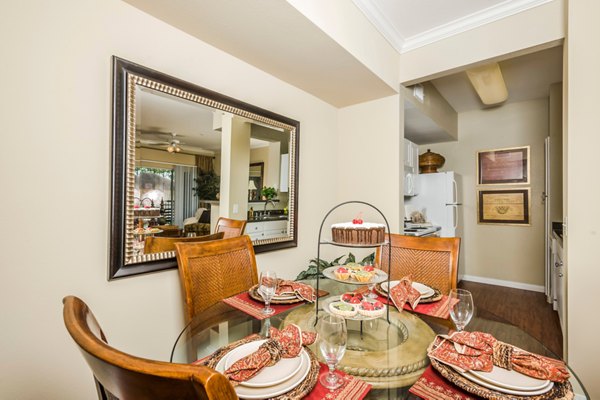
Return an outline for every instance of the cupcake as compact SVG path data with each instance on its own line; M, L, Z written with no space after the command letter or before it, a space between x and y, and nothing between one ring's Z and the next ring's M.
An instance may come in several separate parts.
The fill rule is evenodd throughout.
M350 304L347 304L343 302L335 302L329 304L329 308L331 313L345 317L352 317L356 315L357 311L356 307Z
M354 274L354 278L359 282L364 283L370 282L374 274L375 273L364 271L359 271Z
M345 280L349 279L350 275L349 271L347 268L343 267L339 267L334 271L334 275L335 275L337 279L344 280Z
M357 263L353 262L345 264L345 267L353 273L355 273L362 270L363 268L363 266Z
M362 294L353 292L347 292L342 295L340 299L344 303L356 305L360 304L363 299L363 298Z
M385 310L385 305L379 301L372 302L366 301L362 301L358 307L358 313L364 316L369 317L378 317L384 314Z

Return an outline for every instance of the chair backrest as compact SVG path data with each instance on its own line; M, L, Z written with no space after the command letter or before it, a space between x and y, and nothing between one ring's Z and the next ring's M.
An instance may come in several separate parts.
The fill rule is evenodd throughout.
M227 239L197 243L175 243L180 278L186 306L186 317L188 321L207 308L223 299L247 290L258 282L256 260L253 246L249 236L245 235Z
M139 358L122 352L108 345L105 336L91 311L83 301L73 296L68 296L63 299L63 316L66 327L92 371L97 383L99 399L116 398L122 400L203 399L237 399L234 389L225 376L207 367L182 364L176 364Z
M206 241L223 239L224 235L224 232L217 233L203 236L191 237L146 237L144 245L144 254L166 252L171 251L175 251L175 246L173 245L177 242L202 242Z
M423 283L438 289L444 294L448 294L450 290L457 287L459 249L460 245L460 238L417 237L394 234L390 234L391 254L391 280L399 279L407 275L412 275L413 280ZM376 260L384 271L388 271L388 246L384 245L377 249Z
M215 229L215 233L222 232L225 234L224 238L229 238L243 235L244 233L247 221L243 220L236 220L223 217L220 217L217 221Z

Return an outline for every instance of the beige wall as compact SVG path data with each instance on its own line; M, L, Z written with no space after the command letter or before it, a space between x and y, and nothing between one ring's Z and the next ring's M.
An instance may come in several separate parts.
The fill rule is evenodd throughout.
M547 99L509 104L496 108L460 113L458 117L459 141L455 142L420 146L420 154L429 149L445 156L446 162L442 171L455 171L462 176L462 211L463 239L461 243L461 262L460 273L467 279L487 281L493 283L494 280L507 281L497 283L516 284L525 288L543 290L544 278L544 210L540 199L544 188L544 139L548 133L548 122ZM521 146L531 145L531 226L525 227L477 224L476 183L476 151ZM488 185L484 188L500 188L496 185Z
M584 383L592 399L600 398L600 384L597 361L600 357L600 347L597 343L600 328L596 308L600 301L598 286L600 279L600 262L598 256L600 245L600 190L600 181L596 167L600 145L598 99L597 95L600 91L600 53L597 48L600 35L600 2L593 0L571 0L569 4L569 26L567 48L567 75L568 85L564 92L567 103L566 160L568 167L564 188L568 201L565 207L568 224L565 237L567 274L568 310L568 360Z
M3 132L12 145L0 146L0 171L9 172L4 178L3 221L12 231L3 237L0 255L1 276L0 301L2 320L2 344L0 348L0 399L97 399L90 371L63 326L61 298L69 294L79 295L90 305L114 345L139 356L167 360L174 340L183 325L183 315L178 276L174 270L107 282L109 226L111 119L111 58L113 54L286 116L301 121L299 195L299 244L297 248L258 255L259 269L272 268L284 277L294 277L314 257L319 218L338 197L330 187L337 173L337 110L327 104L159 21L118 0L99 1L35 2L35 13L30 2L17 2L3 9L0 35L11 40L2 41L3 54L11 54L11 62L3 63L1 108ZM49 233L31 235L36 227ZM14 148L27 149L26 164L22 153Z
M424 114L431 118L434 122L448 134L448 140L458 139L458 117L456 112L452 107L440 93L433 84L429 82L423 83L424 101L422 102L415 97L412 88L402 87L404 98L412 104Z

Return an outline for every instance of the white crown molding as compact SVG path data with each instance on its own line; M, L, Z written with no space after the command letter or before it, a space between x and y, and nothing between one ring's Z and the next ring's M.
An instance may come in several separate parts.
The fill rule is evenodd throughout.
M499 4L477 12L473 13L436 27L416 35L406 38L402 37L377 6L371 0L352 0L355 4L399 53L403 53L427 45L481 26L522 12L550 2L555 0L507 0Z
M387 41L394 47L397 52L401 52L405 39L384 14L372 0L353 0L354 3Z

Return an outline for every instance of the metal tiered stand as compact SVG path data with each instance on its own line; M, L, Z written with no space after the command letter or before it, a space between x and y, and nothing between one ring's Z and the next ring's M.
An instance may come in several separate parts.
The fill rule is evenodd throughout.
M389 223L382 212L377 208L371 204L363 201L346 201L335 206L326 214L321 223L319 231L317 255L318 265L321 259L320 256L320 251L321 245L333 245L342 247L359 248L374 248L386 245L388 246L388 265L387 280L388 288L390 287L391 257L391 245L389 240L385 239L383 243L363 245L340 243L335 242L333 240L322 240L322 231L325 222L331 213L342 206L350 204L362 204L370 207L378 212L385 222L387 232L383 237L389 237L390 231ZM389 290L388 292L387 297L386 314L386 319L389 325L390 322L389 315L390 304L389 303ZM315 325L318 319L319 303L319 298L317 295L316 301L315 314L316 314ZM317 275L316 292L319 293L320 272L318 271ZM362 320L361 322L361 332L362 330Z

